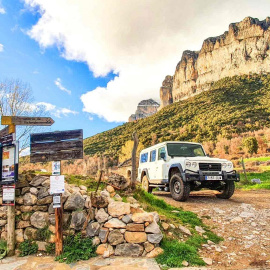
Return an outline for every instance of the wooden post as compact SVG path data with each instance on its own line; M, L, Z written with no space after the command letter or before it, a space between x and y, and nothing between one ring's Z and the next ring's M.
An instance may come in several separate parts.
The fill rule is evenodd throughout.
M55 233L56 231L55 240L55 255L58 256L62 254L63 250L63 211L62 198L61 194L59 194L60 198L60 202L61 206L60 208L55 208ZM61 174L61 161L60 163L60 176Z
M15 252L15 205L8 205L7 208L7 247L8 251L7 255L9 256L13 256Z
M131 179L131 187L134 188L135 188L136 184L136 154L139 141L138 142L138 137L136 132L135 131L132 135L134 142L132 153L132 162Z
M245 177L245 182L248 183L247 175L246 172L245 165L243 157L242 156L242 160L241 161L244 173Z
M14 205L8 205L7 208L7 251L7 256L13 256L15 253L15 202L14 200ZM12 138L16 140L16 126L14 125L9 125L9 133L14 133ZM15 154L16 156L16 152L15 150Z

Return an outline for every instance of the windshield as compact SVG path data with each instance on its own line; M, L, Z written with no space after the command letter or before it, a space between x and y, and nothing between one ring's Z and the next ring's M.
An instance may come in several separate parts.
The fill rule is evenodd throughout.
M167 146L168 155L174 157L172 156L183 157L188 157L205 156L205 153L201 145L185 143L168 143Z

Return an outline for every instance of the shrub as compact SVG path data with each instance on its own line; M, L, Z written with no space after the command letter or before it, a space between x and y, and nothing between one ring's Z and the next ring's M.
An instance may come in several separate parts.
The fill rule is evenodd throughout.
M51 234L53 233L48 229L48 226L43 227L45 228L39 229L37 231L37 239L41 241L45 241L49 239Z
M7 254L7 242L3 240L0 240L0 259L3 259Z
M36 242L35 241L27 240L23 241L25 242L20 243L19 247L20 255L18 256L22 256L21 257L37 253L38 249L38 246Z
M55 252L55 243L48 243L45 248L47 253L50 254L54 254Z
M256 138L254 137L248 137L243 140L243 146L247 149L248 153L252 155L253 153L257 154L258 148L258 142Z
M60 262L65 262L68 264L81 260L87 260L92 257L96 256L95 250L96 252L96 249L94 245L93 247L92 240L93 239L86 238L82 238L81 233L80 233L76 235L70 235L65 238L63 245L63 252L61 255L56 257L56 260Z

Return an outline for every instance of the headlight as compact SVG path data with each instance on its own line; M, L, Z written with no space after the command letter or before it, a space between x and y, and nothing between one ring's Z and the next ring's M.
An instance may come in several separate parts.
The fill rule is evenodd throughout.
M222 163L222 168L226 169L225 168L227 167L227 163Z
M233 166L233 165L230 161L227 165L227 166L230 170Z
M191 166L191 162L186 162L186 167L190 167Z
M197 166L197 162L192 162L192 167L196 168L195 167Z

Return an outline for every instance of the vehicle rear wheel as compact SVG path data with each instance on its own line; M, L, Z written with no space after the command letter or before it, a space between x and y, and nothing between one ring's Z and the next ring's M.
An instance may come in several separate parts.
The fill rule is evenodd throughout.
M216 197L219 198L224 199L228 199L234 194L235 186L234 182L232 181L227 181L225 185L223 190L222 190L220 194L216 194Z
M151 187L149 187L149 182L147 176L145 176L147 175L143 176L142 183L142 189L147 192L150 193L152 193L153 188Z
M173 199L177 201L185 201L188 199L190 192L190 185L188 182L184 182L180 174L178 173L172 176L170 180L170 192Z

